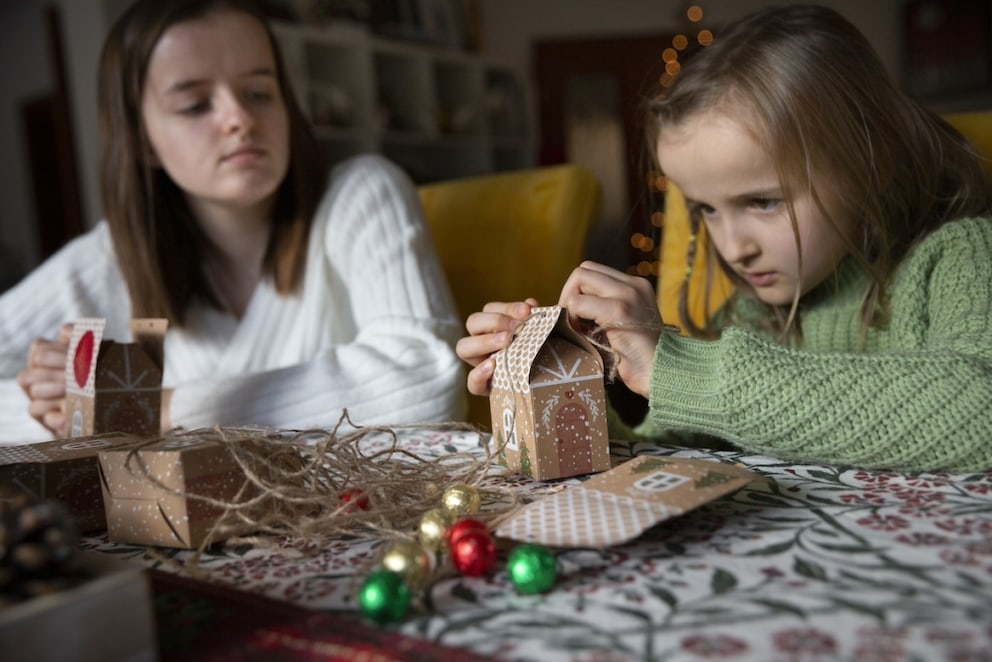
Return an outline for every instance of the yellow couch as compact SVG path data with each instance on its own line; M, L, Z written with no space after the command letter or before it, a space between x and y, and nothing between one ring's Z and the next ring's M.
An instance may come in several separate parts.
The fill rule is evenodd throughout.
M582 259L588 232L601 208L601 189L597 178L590 170L576 165L566 164L466 178L421 186L418 191L435 245L463 321L489 301L515 301L534 296L542 305L556 304L566 278ZM469 422L489 427L491 422L488 399L469 395Z

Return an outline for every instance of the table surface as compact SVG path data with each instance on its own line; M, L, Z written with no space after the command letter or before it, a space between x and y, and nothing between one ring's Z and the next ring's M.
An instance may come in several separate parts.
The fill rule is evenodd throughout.
M613 442L612 451L617 461L643 454L684 457L739 464L766 478L654 527L630 543L608 549L555 549L560 574L552 591L538 595L517 594L500 564L490 576L475 578L456 575L440 579L419 595L409 616L390 630L500 659L596 661L698 659L773 660L992 660L992 474L905 474L786 463L772 458L728 451L710 451ZM319 610L354 610L353 591L376 554L375 542L339 540L313 556L298 557L258 547L220 546L199 558L198 567L213 582ZM479 434L464 431L412 430L399 432L401 446L426 459L457 450L482 454ZM84 539L84 547L163 567L162 553L182 561L191 552L112 544L103 535ZM515 477L509 484L529 500L579 484L578 479L542 483Z

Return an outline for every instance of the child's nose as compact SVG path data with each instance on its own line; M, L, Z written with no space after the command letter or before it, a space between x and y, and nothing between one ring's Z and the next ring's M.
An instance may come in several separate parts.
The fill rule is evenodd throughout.
M729 263L737 263L745 261L758 253L758 245L746 230L740 227L735 227L736 223L728 223L722 228L721 237L713 239L717 248L724 260Z
M254 126L254 119L252 115L238 97L231 93L226 93L222 104L223 112L223 124L226 131L229 132L248 131Z

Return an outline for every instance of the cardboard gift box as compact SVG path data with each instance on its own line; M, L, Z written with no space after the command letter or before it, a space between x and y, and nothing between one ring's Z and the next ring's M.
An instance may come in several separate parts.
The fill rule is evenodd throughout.
M610 468L603 361L597 349L569 325L565 308L558 306L535 308L530 318L520 327L509 345L494 356L496 364L490 397L493 435L501 460L511 469L539 480L553 479L604 471Z
M11 661L52 662L103 662L107 660L150 661L158 659L154 614L149 582L141 566L93 552L79 552L77 561L80 571L90 578L74 587L44 595L0 609L0 649L3 659Z
M72 516L78 529L82 532L107 528L98 467L98 451L128 445L137 442L137 437L121 433L107 433L70 439L61 439L24 445L0 447L0 485L42 499L51 499L61 502Z
M107 450L99 454L100 479L106 513L108 537L112 542L141 544L193 549L200 546L225 511L225 505L246 500L255 493L246 487L248 479L238 463L231 448L223 441L192 435L162 438L137 447ZM224 537L235 534L239 531L227 530Z
M557 547L582 547L603 548L629 542L654 525L682 514L739 489L760 476L740 466L711 460L641 455L572 487L527 504L501 523L494 532L499 537Z
M135 342L125 343L103 339L105 320L97 318L86 318L74 322L68 348L66 367L66 436L72 437L110 432L125 432L137 435L152 435L160 433L164 337L168 321L160 319L131 319L131 329Z

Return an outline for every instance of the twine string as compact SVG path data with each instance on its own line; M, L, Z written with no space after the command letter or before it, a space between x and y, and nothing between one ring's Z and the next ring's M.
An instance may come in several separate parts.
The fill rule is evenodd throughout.
M124 464L127 470L167 493L186 497L188 504L198 502L220 513L188 561L161 560L196 576L199 559L208 547L222 540L232 545L247 543L304 555L314 554L334 540L355 539L379 542L387 539L415 538L419 521L427 510L440 507L443 491L456 484L468 484L478 489L483 507L473 516L494 527L523 504L519 495L498 480L500 472L492 460L493 449L482 441L482 432L470 423L452 422L387 427L354 425L345 410L335 428L282 431L256 427L218 427L187 431L178 429L144 440L130 449ZM141 451L158 442L173 442L179 448L194 440L222 445L244 478L231 497L223 498L199 489L169 487L155 476ZM469 452L450 452L429 459L404 446L403 430L423 432L476 432L484 452L481 458ZM368 504L365 509L341 498L346 491L357 488ZM343 432L345 422L353 429Z

